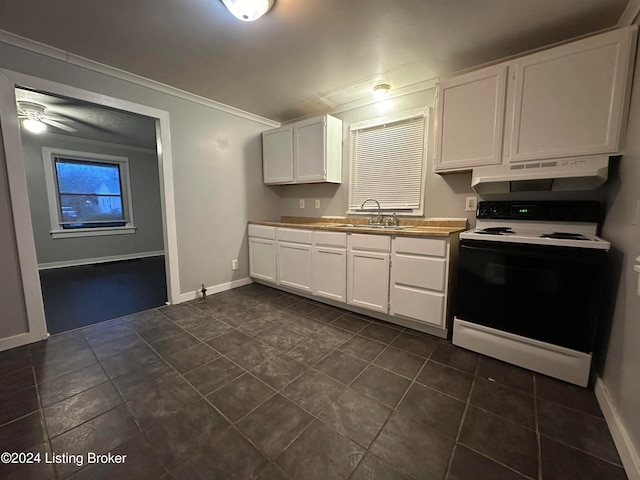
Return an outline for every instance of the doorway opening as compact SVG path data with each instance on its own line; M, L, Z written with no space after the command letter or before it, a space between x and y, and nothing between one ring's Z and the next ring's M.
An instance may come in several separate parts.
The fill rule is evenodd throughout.
M16 86L15 90L23 158L25 166L30 212L47 332L55 334L166 304L169 298L165 229L162 160L157 118L54 93ZM26 128L24 120L34 120L40 124L34 131Z

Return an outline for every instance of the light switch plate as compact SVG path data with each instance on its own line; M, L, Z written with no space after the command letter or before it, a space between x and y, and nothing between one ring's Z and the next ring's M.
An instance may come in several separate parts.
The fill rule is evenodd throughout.
M320 199L316 199L315 202L315 208L318 209L320 208L321 204L321 203Z
M477 207L477 196L473 195L466 197L465 206L465 211L472 212L472 211L476 211Z
M304 199L300 199L299 202L299 208L301 209L305 208L305 201Z

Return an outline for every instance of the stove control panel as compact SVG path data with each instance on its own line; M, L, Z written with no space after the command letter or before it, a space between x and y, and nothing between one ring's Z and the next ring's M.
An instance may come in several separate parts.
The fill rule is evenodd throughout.
M476 219L528 220L574 222L599 223L601 219L601 207L599 202L595 201L483 201L478 204Z

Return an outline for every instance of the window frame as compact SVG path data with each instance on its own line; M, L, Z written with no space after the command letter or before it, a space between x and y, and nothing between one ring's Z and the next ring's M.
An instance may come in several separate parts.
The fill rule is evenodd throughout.
M355 157L354 159L353 136L355 131L378 127L390 124L398 123L421 117L423 117L424 123L424 135L423 140L419 207L411 209L382 207L381 213L395 213L402 216L413 217L420 217L424 215L425 207L426 186L428 165L428 146L430 122L430 109L425 107L379 117L365 121L352 124L350 128L350 140L349 144L351 149L349 156L349 181L348 204L347 215L370 215L377 212L377 208L372 201L363 209L355 209L352 201L353 197L353 190L352 174L354 170Z
M134 220L128 157L117 156L47 147L42 147L42 152L50 220L51 226L50 233L53 238L62 238L100 236L126 234L134 234L136 230ZM113 226L63 229L62 223L59 192L58 188L55 163L57 157L84 162L100 164L110 164L117 165L119 169L123 214L125 221L125 226Z

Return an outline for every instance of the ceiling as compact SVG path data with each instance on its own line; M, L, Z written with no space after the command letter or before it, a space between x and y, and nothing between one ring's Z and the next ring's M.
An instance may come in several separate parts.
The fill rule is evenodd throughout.
M339 109L343 105L369 98L371 89L377 83L388 83L396 90L523 52L617 25L628 0L275 0L273 9L257 22L245 23L234 18L219 0L64 0L1 0L0 5L0 29L280 122Z
M75 131L64 130L51 125L46 126L48 133L90 140L156 150L156 121L152 118L75 99L37 92L20 88L15 88L17 102L25 101L35 103L45 107L45 117L69 127ZM21 128L22 133L29 135L29 132Z

